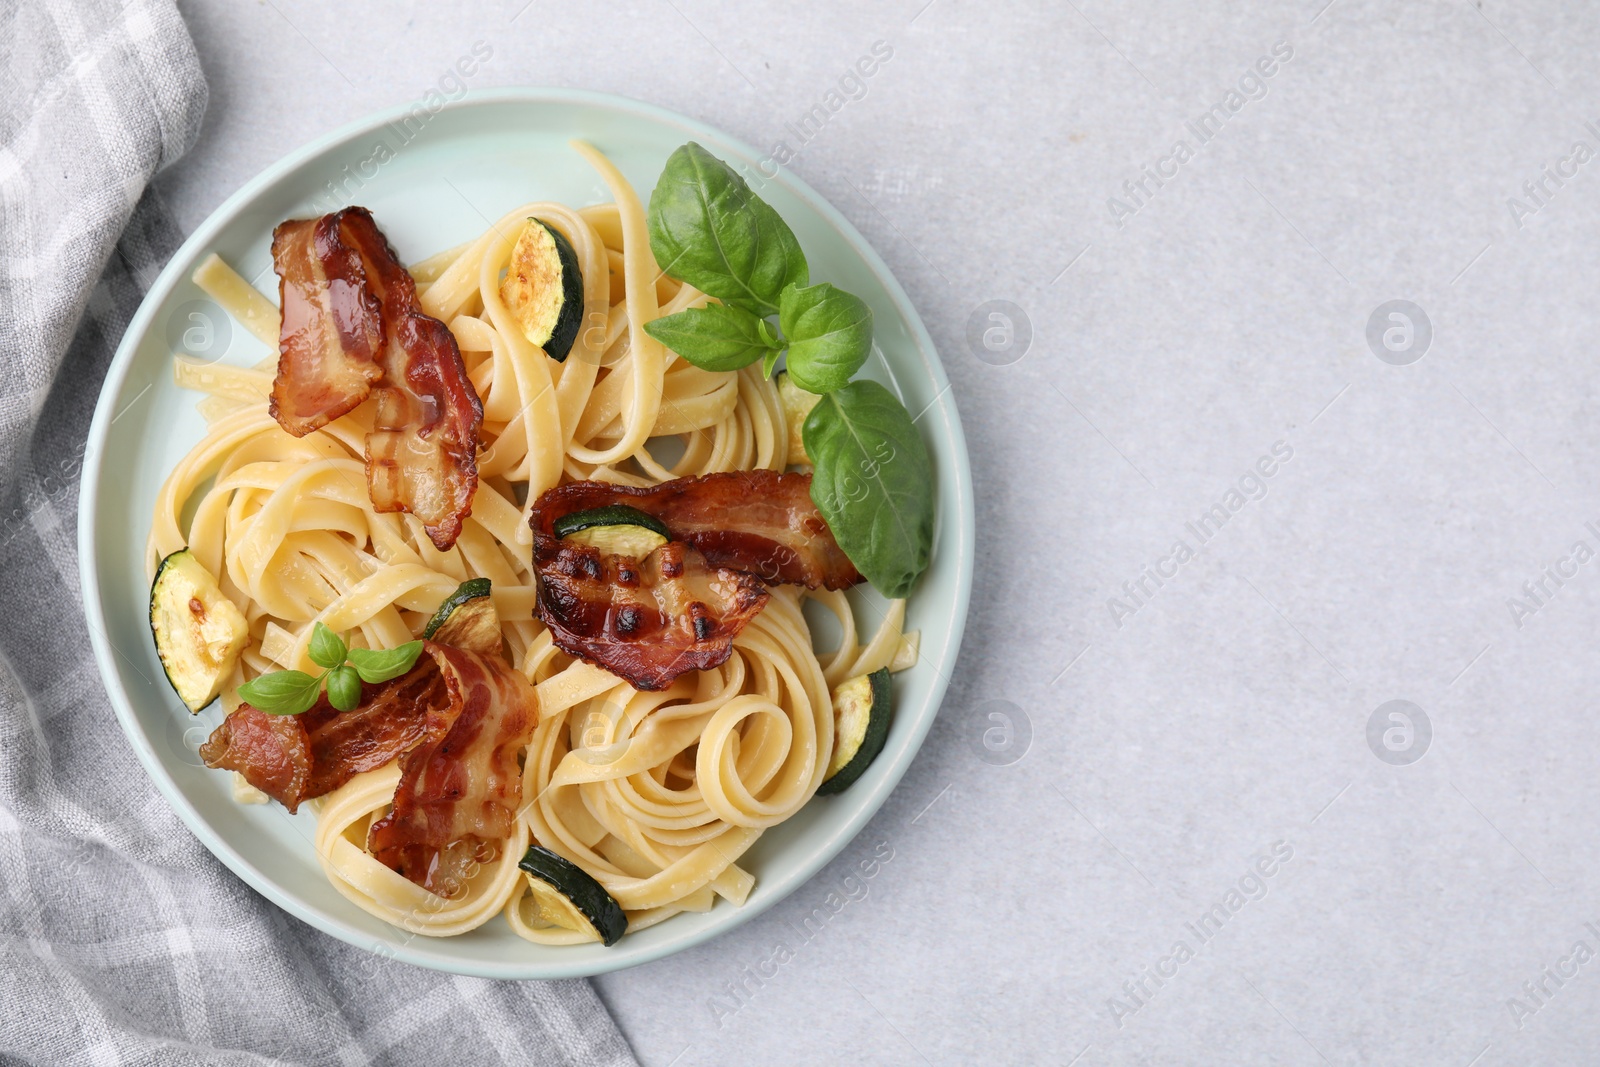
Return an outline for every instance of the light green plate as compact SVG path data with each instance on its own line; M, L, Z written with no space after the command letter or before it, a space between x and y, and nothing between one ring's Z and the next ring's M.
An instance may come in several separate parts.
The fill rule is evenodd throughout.
M205 845L257 891L307 923L380 955L450 972L506 979L579 977L646 962L694 945L751 918L799 887L856 836L901 777L935 717L954 664L968 606L973 559L973 503L968 460L955 406L934 346L902 289L859 233L829 204L786 171L769 180L757 170L762 154L708 127L657 108L611 96L556 90L509 90L469 96L419 123L404 106L358 122L289 155L228 199L188 240L160 276L133 320L110 368L90 431L80 502L80 556L85 606L97 662L126 735L164 796ZM830 281L865 298L874 310L879 347L867 371L901 395L932 451L938 476L938 527L933 564L910 601L907 627L922 630L922 662L896 678L897 714L885 750L863 778L838 797L820 798L763 837L740 862L756 875L756 888L742 909L721 901L708 913L680 915L607 947L539 947L516 937L499 917L468 935L439 939L409 936L358 910L329 885L314 855L312 815L289 816L280 806L240 806L230 799L230 776L202 768L195 748L221 717L216 705L192 720L162 676L149 631L143 554L154 499L165 476L205 431L194 395L173 385L170 362L175 348L241 365L261 361L269 349L211 305L188 279L196 263L213 250L268 292L275 289L268 243L275 224L354 202L370 208L404 260L413 261L479 235L494 218L524 202L548 199L581 206L611 199L593 171L567 145L571 138L585 138L610 155L646 200L666 157L691 138L736 166L793 227L806 250L814 279Z

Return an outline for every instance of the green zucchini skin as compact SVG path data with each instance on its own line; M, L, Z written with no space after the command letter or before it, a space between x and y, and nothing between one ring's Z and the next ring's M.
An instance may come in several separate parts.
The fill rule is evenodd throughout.
M572 513L553 522L552 531L555 537L563 538L588 528L599 526L638 526L649 530L671 541L671 534L667 526L658 519L640 510L627 505L616 504Z
M610 947L621 939L627 928L627 918L622 908L592 876L560 855L540 845L532 845L518 865L520 869L555 888L593 925L605 946Z
M464 582L441 604L424 629L423 638L431 640L456 609L473 600L489 596L491 592L491 581L487 578L474 578Z
M542 221L535 219L552 237L560 260L563 295L562 307L548 344L544 346L547 354L559 362L564 362L577 338L582 325L584 306L584 282L576 253L569 242L558 230Z
M504 647L500 620L491 596L491 581L486 578L474 578L462 583L438 610L425 628L424 639L485 655L504 655Z
M817 790L817 795L832 795L842 792L859 779L882 750L886 742L893 715L891 678L887 668L882 668L869 674L872 702L866 733L853 759L831 777L826 779Z

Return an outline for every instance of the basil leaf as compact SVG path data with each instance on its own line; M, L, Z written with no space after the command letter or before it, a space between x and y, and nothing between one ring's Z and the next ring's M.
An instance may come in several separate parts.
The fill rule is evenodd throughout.
M412 669L423 649L423 641L412 641L393 649L385 650L349 649L348 661L363 682L380 683L403 675Z
M693 308L645 323L646 332L696 367L711 371L733 371L754 362L781 346L767 321L742 308L723 304L713 304L700 308Z
M316 703L322 680L295 669L264 674L240 686L237 694L255 708L265 713L275 715L299 714L309 709Z
M905 407L883 386L869 380L855 381L823 396L802 423L802 440L814 466L811 496L844 552L874 587L891 599L906 596L928 565L931 553L934 520L933 471L930 456Z
M334 708L342 712L353 711L361 702L361 680L356 670L347 664L331 670L327 677L326 688L329 701Z
M314 624L313 634L310 639L308 653L313 662L326 669L336 668L345 662L347 651L346 643L325 625L319 621Z
M844 386L866 361L871 351L873 319L870 307L860 298L824 282L809 287L789 286L781 294L779 315L781 327L788 340L787 368L793 381L807 391L819 394L827 393Z
M773 208L755 195L735 170L692 141L676 150L669 158L651 195L647 220L651 248L662 271L724 301L763 316L777 312L780 292L790 284L805 285L809 277L805 256L793 232Z

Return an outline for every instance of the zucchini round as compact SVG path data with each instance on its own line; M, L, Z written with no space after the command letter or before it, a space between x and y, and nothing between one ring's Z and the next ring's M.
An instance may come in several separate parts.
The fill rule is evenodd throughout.
M839 793L854 783L880 753L886 741L892 717L892 687L887 667L870 673L851 678L835 689L833 696L835 723L834 747L827 774L817 793L824 796Z
M638 509L625 505L612 505L573 513L555 521L552 527L553 533L559 538L591 546L608 555L620 555L641 559L670 540L670 531L660 520Z
M169 683L191 713L196 713L215 699L234 668L248 637L248 624L242 612L221 592L217 579L185 548L162 559L151 587L149 619L158 655Z
M588 934L608 947L620 940L627 928L627 918L620 905L593 877L568 860L543 846L532 845L518 865L526 874L542 918L566 929Z
M487 578L474 578L463 582L441 605L424 629L423 639L484 654L498 654L502 652L503 637L499 618L490 596L493 583Z
M539 346L553 359L564 362L583 325L584 285L576 254L569 242L560 232L537 218L529 218L513 249L500 295L529 342Z

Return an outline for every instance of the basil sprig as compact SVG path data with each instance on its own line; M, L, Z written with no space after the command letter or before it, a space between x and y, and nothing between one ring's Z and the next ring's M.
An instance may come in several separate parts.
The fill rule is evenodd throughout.
M316 677L296 669L267 673L241 685L237 694L252 706L267 714L280 715L300 714L314 706L325 684L330 704L339 711L351 711L360 704L362 682L374 684L390 680L406 673L414 666L423 648L423 641L413 641L389 650L350 649L344 640L319 621L315 623L308 647L308 657L325 671Z
M905 596L929 564L933 535L933 471L928 451L903 404L885 388L871 381L850 382L872 353L872 309L861 299L828 283L809 284L809 269L797 238L776 211L754 194L734 169L691 141L671 154L650 200L648 226L652 251L665 272L722 301L646 323L646 332L695 366L714 371L734 371L762 359L766 375L786 350L786 368L794 385L822 396L802 425L802 439L814 466L811 496L844 552L869 581L888 597ZM781 338L768 320L775 314L782 332Z
M778 213L753 193L739 173L692 141L673 152L651 197L648 224L652 250L661 269L723 302L691 309L647 323L646 332L695 366L711 371L732 371L764 359L767 374L787 347L787 367L797 386L820 395L844 384L865 362L871 351L872 313L864 301L827 283L808 285L809 269L797 238ZM784 336L779 338L768 318L776 313Z

